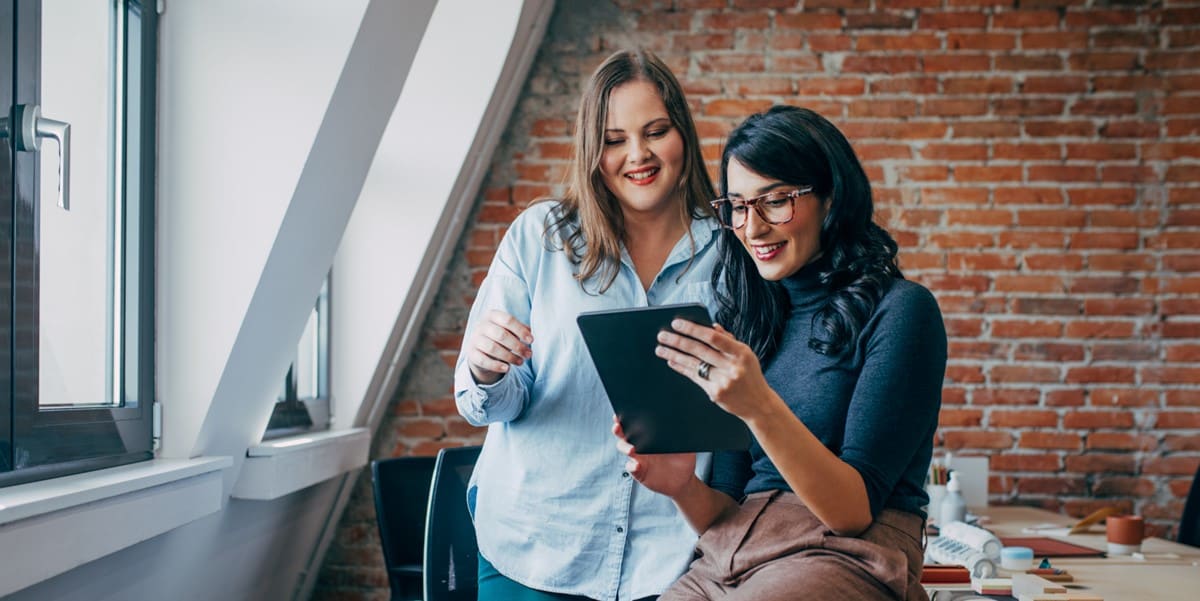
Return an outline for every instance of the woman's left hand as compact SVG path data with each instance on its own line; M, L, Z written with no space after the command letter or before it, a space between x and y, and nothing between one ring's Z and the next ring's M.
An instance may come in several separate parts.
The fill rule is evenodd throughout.
M671 322L672 331L659 332L656 355L667 360L670 367L699 385L715 403L725 410L748 422L761 416L770 405L769 400L776 396L765 380L757 357L749 346L739 341L719 324L711 328L680 319Z

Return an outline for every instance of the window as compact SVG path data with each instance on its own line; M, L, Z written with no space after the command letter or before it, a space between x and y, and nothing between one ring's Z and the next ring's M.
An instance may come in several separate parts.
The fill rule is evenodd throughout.
M282 386L264 436L264 440L314 430L327 429L330 421L328 344L329 338L329 297L330 277L327 275L298 344L296 354L284 377Z
M0 115L2 119L0 153L0 307L0 486L144 460L152 457L153 365L154 132L157 19L153 2L146 6L139 0L0 0Z

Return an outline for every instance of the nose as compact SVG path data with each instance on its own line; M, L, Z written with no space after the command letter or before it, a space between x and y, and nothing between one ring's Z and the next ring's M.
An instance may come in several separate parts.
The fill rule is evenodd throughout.
M760 217L756 208L750 208L747 212L746 221L743 227L747 238L755 238L767 233L772 226Z
M638 137L631 139L630 144L628 158L629 162L635 164L642 162L651 158L653 153L647 140Z

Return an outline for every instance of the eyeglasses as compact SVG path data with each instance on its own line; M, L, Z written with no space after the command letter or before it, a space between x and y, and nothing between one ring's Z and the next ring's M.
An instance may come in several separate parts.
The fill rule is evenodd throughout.
M772 225L780 225L790 222L794 216L794 205L795 199L812 193L814 189L810 186L788 191L773 191L763 195L747 199L723 197L714 200L710 203L716 214L721 225L728 229L741 229L745 225L750 207L754 208L759 218Z

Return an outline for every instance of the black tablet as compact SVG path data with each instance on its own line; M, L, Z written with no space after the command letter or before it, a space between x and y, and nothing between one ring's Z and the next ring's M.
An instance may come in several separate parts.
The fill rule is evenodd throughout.
M697 303L580 313L577 322L615 413L629 441L640 454L748 449L751 435L744 422L713 403L701 387L669 367L666 361L655 354L658 332L669 329L672 319L680 318L704 325L712 325L706 308Z

